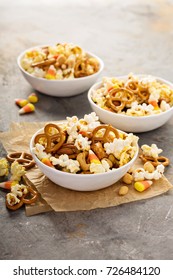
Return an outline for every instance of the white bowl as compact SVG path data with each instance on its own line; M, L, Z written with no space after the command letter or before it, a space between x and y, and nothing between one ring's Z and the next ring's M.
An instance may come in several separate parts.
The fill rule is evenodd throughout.
M17 61L18 66L24 77L31 86L36 90L48 95L52 96L61 97L65 97L77 95L87 90L95 83L102 71L104 67L104 63L103 62L100 58L93 54L88 52L85 52L90 56L95 58L99 61L100 67L99 71L89 76L79 78L60 80L49 80L42 78L40 78L33 76L23 69L21 65L21 60L25 53L35 48L42 47L44 46L37 46L31 48L24 51L18 56Z
M43 132L43 129L39 129L33 136L30 142L30 151L36 163L39 168L43 173L45 175L53 182L65 188L78 191L93 191L105 188L115 183L122 178L133 165L138 155L138 145L136 145L137 150L136 153L130 162L129 162L123 166L111 171L103 173L97 174L74 174L61 171L58 170L50 167L42 163L33 152L34 142L36 135Z
M96 104L92 99L92 95L94 90L98 89L101 86L102 82L99 82L95 84L89 89L88 95L88 99L93 111L95 111L96 114L103 123L108 123L117 128L124 131L129 132L133 132L138 133L150 131L155 129L163 125L170 119L173 114L173 107L166 111L155 115L142 116L138 117L134 116L129 116L116 113L103 109ZM173 84L163 79L157 77L153 77L160 82L168 85L172 88L173 88ZM117 78L121 80L126 79L127 79L127 76L122 76ZM144 77L147 75L138 75L138 77Z

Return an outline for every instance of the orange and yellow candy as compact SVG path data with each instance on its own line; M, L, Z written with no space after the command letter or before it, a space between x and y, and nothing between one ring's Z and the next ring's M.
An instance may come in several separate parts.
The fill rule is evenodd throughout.
M44 158L40 161L43 161L41 162L50 167L54 167L51 162L48 158Z
M160 109L156 100L151 100L153 101L149 101L149 105L150 103L154 108L154 110L159 110Z
M38 101L38 95L37 97L36 93L31 93L28 97L28 101L31 103L37 103Z
M19 107L23 107L29 103L28 100L24 99L15 99L16 106L17 104Z
M149 188L153 183L152 181L148 180L144 181L135 182L134 187L138 192L142 192Z
M89 157L90 163L101 164L100 160L99 159L96 155L92 150L89 150Z
M11 187L16 185L17 183L18 185L18 181L8 181L4 182L1 182L0 184L0 188L7 189L7 190L11 190Z
M35 111L35 107L32 103L28 103L28 104L24 106L24 107L19 110L19 114L23 114L30 113L34 111Z

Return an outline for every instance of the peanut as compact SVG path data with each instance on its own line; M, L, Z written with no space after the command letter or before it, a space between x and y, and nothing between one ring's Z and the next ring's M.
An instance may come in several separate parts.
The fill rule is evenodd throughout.
M146 171L148 171L150 173L154 172L155 169L151 162L146 162L144 165L145 172Z
M131 174L127 173L126 173L122 179L123 182L127 184L131 184L133 180L133 176Z
M119 195L122 196L126 195L128 192L129 188L127 186L123 186L121 187L120 187L119 191Z

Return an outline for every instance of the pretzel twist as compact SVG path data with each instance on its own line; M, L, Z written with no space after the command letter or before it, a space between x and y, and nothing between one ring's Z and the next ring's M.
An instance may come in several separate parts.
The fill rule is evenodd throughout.
M12 162L17 161L17 162L25 167L25 169L29 169L33 167L34 165L35 167L35 163L31 154L24 152L15 152L11 153L8 153L6 157L9 162Z
M7 197L6 200L6 207L11 210L13 210L13 211L18 209L22 207L24 203L25 204L30 204L34 203L37 199L38 195L38 192L34 190L34 189L29 186L27 188L27 193L23 195L20 199L19 203L13 204L15 205L10 205L7 200ZM28 198L26 197L31 196Z
M36 135L35 139L34 140L35 144L38 143L40 143L41 139L43 142L44 140L45 150L47 153L53 152L54 153L62 146L66 139L66 137L65 135L59 126L55 124L47 124L44 129L44 133L43 133ZM56 129L59 132L51 132Z
M141 160L145 163L146 162L151 162L154 167L155 165L155 167L161 164L165 166L168 166L170 162L168 158L163 156L159 156L158 158L149 157L149 156L140 155Z
M112 142L114 138L119 138L119 134L117 130L118 129L116 129L110 125L99 125L101 126L97 126L93 131L92 141L93 143L96 142L104 142L102 143ZM115 136L113 137L112 138L112 133ZM104 133L103 131L104 129Z

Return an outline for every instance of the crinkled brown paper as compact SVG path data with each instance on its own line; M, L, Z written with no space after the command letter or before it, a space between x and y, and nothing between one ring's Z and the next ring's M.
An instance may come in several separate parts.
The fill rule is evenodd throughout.
M137 192L131 184L129 187L129 192L124 196L119 196L118 191L121 186L124 185L121 180L107 188L101 190L90 192L82 192L70 190L57 185L49 180L37 167L28 170L24 178L26 182L38 190L39 194L39 199L35 204L26 206L26 215L28 216L37 214L42 212L46 212L54 210L58 212L63 211L92 210L91 209L111 207L130 202L150 198L165 193L173 187L164 175L160 180L155 181L153 185L146 191L141 193ZM4 132L0 134L0 139L5 149L8 153L11 152L22 151L29 152L29 143L32 136L37 130L43 127L45 123L36 122L34 123L26 123L12 123L8 132ZM139 159L134 164L139 167L141 163Z

